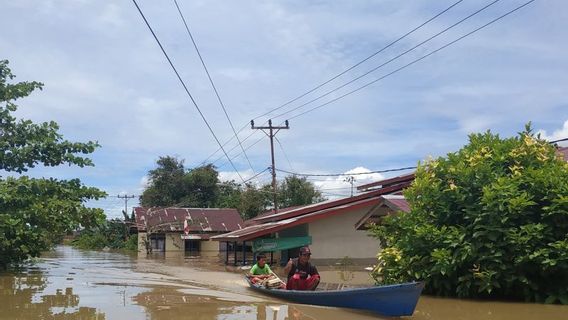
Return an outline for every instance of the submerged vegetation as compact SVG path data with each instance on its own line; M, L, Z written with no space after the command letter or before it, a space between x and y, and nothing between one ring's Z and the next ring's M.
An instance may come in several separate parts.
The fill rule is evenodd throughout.
M123 221L119 219L114 219L112 220L108 220L96 227L85 230L72 241L71 245L78 248L83 249L100 250L105 248L112 249L121 249L131 251L136 251L138 242L137 235L135 234L129 234L129 226Z
M388 217L379 225L373 227L372 233L379 238L384 249L378 254L378 264L372 274L378 283L392 283L420 280L426 283L425 292L445 296L516 299L530 301L568 304L568 164L558 157L554 146L534 135L529 126L516 137L504 139L490 132L470 135L469 143L457 152L427 162L417 168L415 181L405 194L411 206L411 213L401 213Z

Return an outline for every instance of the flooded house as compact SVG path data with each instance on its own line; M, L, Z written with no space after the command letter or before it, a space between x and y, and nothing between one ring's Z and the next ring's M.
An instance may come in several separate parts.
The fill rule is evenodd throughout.
M225 253L224 261L228 264L244 264L251 263L256 252L266 252L271 260L284 263L290 258L297 257L300 246L310 245L312 253L312 260L321 264L332 264L346 259L355 264L365 264L374 262L379 248L378 240L369 236L366 225L370 222L376 222L386 215L402 211L409 211L409 207L401 192L414 180L414 175L410 174L380 181L359 187L362 193L352 197L331 200L304 206L280 209L276 212L265 213L245 222L245 227L235 231L211 237L212 240L224 243L228 249Z
M210 241L211 237L243 229L243 221L237 209L201 208L151 208L135 207L134 211L138 233L138 253L155 252L176 253L187 253L192 255L211 256L218 256L219 252L225 249L223 245L215 241Z

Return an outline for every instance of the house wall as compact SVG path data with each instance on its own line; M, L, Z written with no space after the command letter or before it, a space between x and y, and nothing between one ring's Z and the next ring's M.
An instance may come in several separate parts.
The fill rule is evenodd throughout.
M145 241L147 237L147 234L144 232L139 232L138 235L138 253L146 253L146 250Z
M204 240L202 240L200 246L201 246L201 250L200 254L203 256L210 257L218 256L220 251L219 250L220 243L218 241Z
M165 236L165 251L168 252L174 252L178 251L183 252L185 251L185 243L183 239L181 239L181 233L166 233Z
M308 224L309 234L312 238L311 252L313 260L332 260L341 259L347 256L351 259L363 259L368 262L375 260L376 255L379 250L379 243L377 239L368 236L367 231L359 231L355 229L355 224L368 212L369 208L363 208L321 219Z

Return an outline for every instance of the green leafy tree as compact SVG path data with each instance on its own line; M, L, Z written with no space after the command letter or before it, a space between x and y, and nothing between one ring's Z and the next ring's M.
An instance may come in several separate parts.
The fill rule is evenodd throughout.
M219 184L219 194L217 202L216 207L223 208L238 208L239 206L242 193L240 185L233 181L226 181Z
M272 203L272 195L270 186L266 186L259 188L251 184L246 184L242 189L240 196L240 200L237 208L244 220L250 219L255 217L261 213L267 210L268 206Z
M528 124L526 130L514 138L502 139L491 132L470 135L469 144L458 151L428 162L418 167L415 180L405 194L411 205L411 212L389 216L371 232L380 239L384 249L378 255L379 260L373 274L378 283L394 283L421 279L426 282L425 292L446 296L519 299L542 302L568 304L568 164L558 157L553 146L533 135Z
M320 202L324 200L320 192L315 189L314 185L305 178L306 177L291 176L287 176L284 181L280 183L278 190L278 195L279 207L286 207L304 205Z
M60 240L65 233L81 226L88 226L98 223L105 218L102 209L87 208L83 205L86 200L104 197L105 193L97 189L84 186L78 179L64 180L49 178L32 178L25 176L12 176L4 178L0 176L0 268L5 269L8 265L20 263L30 257L36 257ZM98 145L96 142L81 143L64 140L55 122L35 123L29 120L18 120L13 114L18 108L15 101L31 94L34 90L42 88L43 84L36 82L9 83L15 77L9 68L7 60L0 60L0 169L6 172L23 173L39 164L46 166L56 166L64 164L75 165L81 167L94 165L91 160L80 155L92 153Z
M181 205L188 207L213 207L217 205L219 196L219 185L218 172L212 164L201 166L189 170L184 177L184 188L186 194L181 201Z
M149 184L140 197L140 202L142 206L153 207L171 206L179 203L186 194L186 190L184 182L185 173L184 161L171 156L165 156L158 159L156 163L158 168L153 169L148 172Z

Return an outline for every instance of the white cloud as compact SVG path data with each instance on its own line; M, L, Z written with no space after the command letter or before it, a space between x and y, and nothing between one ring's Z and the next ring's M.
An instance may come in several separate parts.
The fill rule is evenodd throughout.
M335 172L361 164L374 170L412 165L429 154L439 155L456 150L467 141L466 133L489 129L503 136L514 136L529 120L538 125L548 137L564 137L566 125L559 132L549 125L565 118L568 68L566 33L568 29L567 3L557 0L548 5L535 3L445 50L359 92L292 121L290 130L281 131L278 136L290 160L299 172ZM80 177L85 183L115 193L124 190L139 192L145 182L141 179L161 155L179 155L190 166L198 164L218 147L189 100L131 2L116 1L102 5L97 1L22 1L7 1L0 22L0 30L11 30L0 38L0 47L19 81L36 80L46 83L44 90L19 101L18 114L39 121L53 120L59 123L66 138L72 140L98 140L103 147L94 154L96 167L87 169L37 169L37 174ZM443 9L447 4L429 1L375 1L259 2L250 0L237 2L191 1L180 4L235 126L239 128L268 108L278 106L337 74ZM224 142L232 132L217 102L173 3L142 1L141 6L218 137ZM321 89L320 94L378 65L478 8L479 3L472 1L462 3L421 30ZM269 166L268 141L264 140L247 152L257 172ZM340 194L349 194L350 186L341 177L317 182ZM223 160L218 162L222 180L241 180ZM234 161L245 179L253 176L242 156ZM397 61L373 74L368 80L381 76L410 60ZM477 17L459 32L485 21L504 7L497 8L483 17ZM277 112L288 110L317 96L313 93ZM425 52L453 39L457 32L425 48ZM284 167L288 164L276 147L277 166ZM378 178L358 175L356 184L362 184ZM259 131L244 147L262 135ZM241 135L242 139L251 132L248 128ZM260 181L268 181L269 175L263 175Z
M319 181L313 181L313 182L317 189L321 191L324 196L329 199L333 199L350 196L351 190L351 183L346 180L352 173L354 178L353 191L355 195L357 193L356 186L378 181L384 179L383 175L379 173L361 174L362 173L368 173L372 171L360 166L344 172L345 176L333 177L329 177Z
M542 138L549 141L553 141L568 138L568 120L566 120L563 125L564 126L560 129L554 130L550 135L545 131L547 130L539 130L537 133L541 135ZM568 141L559 142L559 145L564 146L568 146Z

